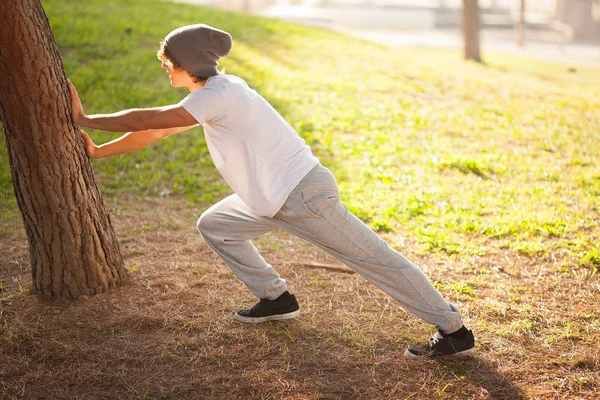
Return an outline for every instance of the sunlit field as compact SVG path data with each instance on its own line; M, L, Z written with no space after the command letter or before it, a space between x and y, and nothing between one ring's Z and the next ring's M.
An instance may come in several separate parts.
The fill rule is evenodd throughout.
M298 320L259 327L239 326L230 316L240 306L255 301L195 233L195 219L210 205L232 192L212 164L200 128L168 138L136 153L91 162L118 231L133 287L83 302L44 304L27 295L30 283L27 244L13 190L4 139L0 141L0 288L0 360L0 394L13 398L44 381L55 398L106 398L196 398L343 399L507 398L598 398L600 394L600 272L600 70L484 53L485 65L462 61L458 52L389 48L327 31L237 14L160 1L46 1L42 1L62 55L66 74L77 87L88 114L177 103L188 93L183 89L173 89L155 54L161 39L175 27L202 22L230 32L235 40L231 55L220 64L226 72L242 77L284 116L337 178L344 203L391 244L420 266L449 300L458 304L476 335L478 355L465 361L412 363L401 356L405 346L425 339L432 331L356 275L330 267L337 261L286 234L271 234L256 243L295 289L305 312ZM74 362L88 378L79 380L73 368L61 374L54 366ZM98 145L119 135L111 132L89 131ZM93 370L103 371L105 381L89 378ZM37 315L49 312L52 318L38 324ZM59 341L67 350L62 361Z

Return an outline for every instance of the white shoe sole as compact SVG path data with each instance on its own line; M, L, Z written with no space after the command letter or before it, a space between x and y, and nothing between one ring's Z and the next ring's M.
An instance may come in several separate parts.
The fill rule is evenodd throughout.
M245 317L240 315L236 313L235 318L239 321L245 323L255 324L260 323L271 321L281 320L292 319L300 314L300 309L292 312L284 314L275 315L264 317Z
M452 354L433 357L427 356L419 356L414 354L407 349L404 354L406 356L412 359L428 359L440 357L461 357L466 356L474 352L475 348L474 347L463 351Z

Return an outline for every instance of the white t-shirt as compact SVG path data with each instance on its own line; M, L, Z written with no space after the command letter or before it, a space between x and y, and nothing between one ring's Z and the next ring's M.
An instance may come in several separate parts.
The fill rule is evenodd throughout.
M243 79L230 75L223 74L211 77L205 87L191 93L179 103L203 126L208 149L214 164L225 180L247 205L255 211L258 215L272 217L278 212L291 192L308 172L320 161L313 155L310 148L296 132L265 99L247 85Z

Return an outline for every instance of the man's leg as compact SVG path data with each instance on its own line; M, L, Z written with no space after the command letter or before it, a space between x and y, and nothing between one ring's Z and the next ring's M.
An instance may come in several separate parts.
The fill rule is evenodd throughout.
M390 247L372 230L356 217L340 202L338 189L333 175L325 167L312 170L293 191L280 211L274 218L279 221L280 227L320 247L353 269L395 299L404 307L427 322L437 326L446 333L456 332L463 325L460 312L453 306L447 302L421 271L416 266Z
M286 283L272 267L263 258L258 252L251 240L275 229L272 219L256 215L235 193L214 205L202 214L198 221L198 228L205 241L223 260L235 274L258 298L274 300L287 290Z

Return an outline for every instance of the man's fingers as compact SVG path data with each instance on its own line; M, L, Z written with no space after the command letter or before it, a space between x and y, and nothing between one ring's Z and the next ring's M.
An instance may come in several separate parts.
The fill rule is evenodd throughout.
M80 124L80 119L84 116L84 112L82 104L76 89L74 85L68 79L69 88L72 101L72 114L73 120L76 124Z
M73 101L80 102L77 90L70 80L68 80L71 97L72 97Z
M74 85L69 81L69 85L71 96L74 98L78 98L78 94L76 89Z
M93 146L93 142L89 136L85 131L80 129L80 132L83 138L86 143L86 145L92 144Z
M95 157L96 146L92 140L89 136L84 130L80 129L80 132L84 139L86 146L86 151L87 155L91 158Z
M91 138L89 136L84 130L80 129L80 132L83 137L86 141L87 142L91 142Z

